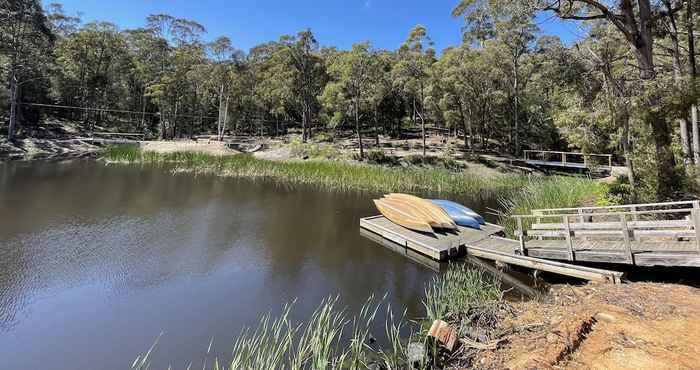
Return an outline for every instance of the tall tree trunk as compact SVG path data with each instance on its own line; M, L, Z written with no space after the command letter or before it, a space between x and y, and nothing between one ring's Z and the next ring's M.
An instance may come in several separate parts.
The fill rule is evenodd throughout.
M513 125L514 131L513 139L514 143L514 153L517 157L520 153L519 126L519 69L517 57L514 61L514 121Z
M688 48L688 71L691 77L691 85L694 90L695 88L695 80L697 73L694 37L694 21L693 16L694 12L692 0L687 0L686 21ZM691 118L692 140L692 144L693 160L696 166L700 167L700 137L698 123L698 111L697 104L693 104L691 107Z
M302 114L302 142L305 143L307 142L307 118L308 112L306 106L306 104L304 104Z
M692 144L693 158L696 166L700 167L700 131L698 125L698 110L697 105L692 105L691 108L692 137Z
M421 121L422 143L422 152L424 158L426 155L426 140L425 117L424 118L425 111L425 100L424 96L423 87L421 83L420 94L421 94L420 98L421 100L420 113L419 117Z
M217 132L218 140L221 141L223 140L223 114L224 116L223 107L223 103L224 86L223 82L220 86L219 93L219 104L218 115L217 120L218 118Z
M691 152L688 128L687 121L684 119L679 119L678 123L680 127L680 138L682 146L683 157L683 161L686 168L690 166L693 161L692 157Z
M632 193L634 198L636 199L636 178L633 164L632 159L632 149L630 143L630 120L629 113L625 110L622 115L623 125L623 134L621 140L624 154L625 158L625 164L628 170L629 182L632 189Z
M8 140L12 140L14 139L17 122L18 88L17 78L13 68L11 73L10 80L10 117L8 129Z
M655 144L655 149L657 161L657 196L658 200L669 199L673 194L674 190L679 184L676 172L676 163L673 151L671 147L672 142L671 135L671 127L663 114L657 112L649 113L650 125L651 123ZM658 104L658 100L654 103Z
M359 118L359 98L357 98L354 105L356 106L354 108L355 112L355 122L358 140L360 153L360 161L364 160L364 152L363 145L361 128Z
M379 125L378 116L378 108L375 107L374 112L374 123L375 141L375 145L378 149L380 145Z

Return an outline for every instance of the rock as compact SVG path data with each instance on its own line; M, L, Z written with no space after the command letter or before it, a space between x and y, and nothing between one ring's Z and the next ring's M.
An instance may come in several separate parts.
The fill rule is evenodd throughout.
M408 344L406 352L408 360L410 366L415 369L421 369L426 362L426 352L425 345L420 342L412 342Z
M608 313L603 312L599 312L593 317L598 321L600 321L610 323L614 323L617 319L612 315Z

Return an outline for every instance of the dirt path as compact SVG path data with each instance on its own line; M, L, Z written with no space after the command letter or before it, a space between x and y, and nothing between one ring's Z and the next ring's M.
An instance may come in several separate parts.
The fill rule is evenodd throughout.
M510 337L500 349L484 353L475 363L477 368L486 369L635 369L700 369L700 289L680 285L644 283L619 285L590 285L582 287L556 286L545 302L528 302L515 305L515 316L504 325L520 328L529 328Z

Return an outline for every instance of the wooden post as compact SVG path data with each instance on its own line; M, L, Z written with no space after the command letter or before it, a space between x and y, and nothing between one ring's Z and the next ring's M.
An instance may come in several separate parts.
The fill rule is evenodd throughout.
M637 207L635 206L631 206L631 211L633 214L633 219L634 221L638 221Z
M582 217L583 211L583 209L578 209L578 214L580 215L579 218L580 223L584 223L585 221L583 215Z
M695 234L696 242L698 253L700 253L700 209L696 208L695 207L692 211L692 216ZM694 206L698 204L695 202Z
M522 218L518 217L517 220L517 224L519 231L518 235L519 239L520 251L523 256L525 256L525 232L523 229L523 223Z
M566 164L567 162L567 160L566 153L562 153L562 163Z
M609 166L612 171L612 155L610 155L608 156L609 162Z
M570 216L567 215L563 216L564 226L565 224L566 239L568 244L569 252L569 260L571 261L575 261L575 257L574 252L572 234L571 229L569 221L569 217Z
M632 251L631 244L630 230L627 223L626 217L624 214L620 216L620 221L622 229L624 242L626 247L628 256L627 257L630 264L634 265L634 260Z

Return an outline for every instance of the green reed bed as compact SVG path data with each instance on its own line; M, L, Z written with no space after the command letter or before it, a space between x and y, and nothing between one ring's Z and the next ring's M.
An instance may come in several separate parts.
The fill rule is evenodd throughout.
M183 152L164 154L142 151L136 147L112 147L104 150L104 158L111 162L153 164L168 164L177 172L187 172L235 177L258 178L276 180L290 184L309 185L338 190L361 190L381 192L397 191L419 193L423 192L461 194L468 193L474 197L491 198L527 184L527 177L517 175L483 176L469 171L455 172L444 169L429 169L416 167L396 168L336 161L273 161L257 159L250 155L240 155L218 156L192 152Z
M352 316L341 306L339 297L324 299L318 307L305 321L295 322L290 318L294 303L284 306L278 316L264 315L256 326L244 329L234 341L230 358L226 360L218 359L208 366L204 364L202 369L231 370L285 369L296 370L312 370L341 369L356 370L373 368L392 369L409 369L407 347L410 342L422 343L428 348L432 348L424 333L411 331L415 326L402 315L397 317L385 299L368 298L358 314ZM461 317L460 312L473 314L483 307L493 307L501 301L501 291L497 280L482 271L463 264L452 265L446 273L437 277L427 284L424 304L429 313L423 328L435 319L448 320L461 328L460 320L455 322L455 318ZM151 358L159 340L168 340L159 336L153 346L133 362L132 369L144 370L151 368ZM381 347L377 346L375 338L382 338L387 345ZM372 332L381 325L384 332ZM428 366L424 363L420 363L420 369ZM461 321L465 328L469 323Z
M144 151L135 146L119 146L106 148L102 156L109 162L167 165L176 172L182 172L257 179L267 179L293 185L307 185L336 190L362 190L378 192L436 193L458 195L467 194L474 198L488 199L499 198L501 216L499 221L506 229L506 235L513 237L516 222L508 216L515 214L530 214L532 209L571 207L578 206L583 202L601 197L605 191L605 186L587 177L506 175L482 176L469 170L457 172L447 170L416 167L398 168L327 160L311 161L273 161L257 159L250 155L240 155L218 156L194 152L179 152L166 154Z
M535 209L562 208L576 207L585 202L593 202L602 197L606 190L606 186L587 177L574 177L556 176L544 178L530 178L526 184L519 190L499 196L499 203L502 210L500 222L508 236L513 237L517 227L515 219L508 217L512 215L528 215Z

